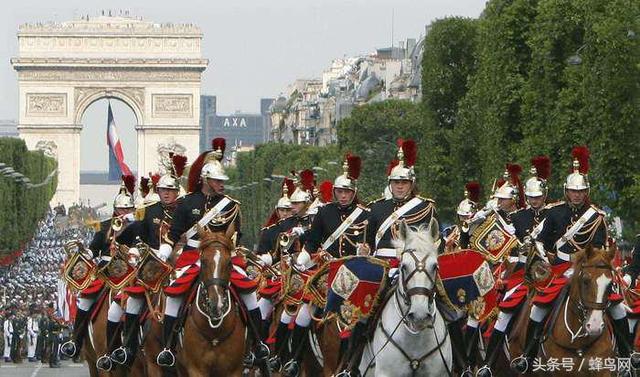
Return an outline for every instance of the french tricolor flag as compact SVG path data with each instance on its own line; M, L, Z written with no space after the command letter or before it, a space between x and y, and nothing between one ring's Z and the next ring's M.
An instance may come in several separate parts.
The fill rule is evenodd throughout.
M121 144L117 134L117 131L110 103L108 104L108 118L107 141L109 148L110 159L109 180L120 180L123 175L133 175L124 160L124 156Z

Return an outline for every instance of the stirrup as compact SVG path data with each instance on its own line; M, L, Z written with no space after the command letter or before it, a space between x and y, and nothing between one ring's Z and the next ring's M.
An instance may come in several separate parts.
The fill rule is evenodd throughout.
M475 377L492 377L493 375L491 369L488 365L484 365L478 369L475 374ZM471 373L471 370L469 366L463 373L464 376L467 372Z
M529 362L527 358L523 355L520 355L512 360L510 364L510 367L517 372L521 374L522 374L526 373L529 369ZM525 363L524 364L524 367L522 364L518 364L521 362Z
M122 365L126 364L128 360L128 353L125 347L121 346L115 350L111 353L110 358L116 363Z
M334 376L337 377L351 377L351 372L349 370L345 369L346 370L343 370Z
M66 342L60 347L60 352L64 355L71 358L75 357L77 353L77 347L74 341L70 340ZM71 348L72 346L72 351L69 351L68 348Z
M256 357L254 353L253 352L249 352L243 359L243 366L246 368L251 368L255 365Z
M165 367L173 367L175 364L175 357L172 351L168 348L164 348L158 355L156 359L156 363L160 366ZM170 362L166 363L161 360L164 356L162 355L169 355L165 357L171 357Z
M634 350L630 353L629 358L630 362L630 366L632 370L635 370L640 368L640 352Z
M270 368L271 372L277 372L281 370L282 366L280 361L280 357L277 355L274 356L268 359L268 367Z
M268 359L270 355L270 351L268 346L263 342L258 342L257 344L256 342L254 354L255 360L262 361Z
M285 364L283 368L282 375L285 377L298 377L300 374L299 366L297 360L293 359L291 360L290 360Z
M113 365L110 357L106 354L104 355L97 359L96 363L96 367L101 370L106 371L111 371Z

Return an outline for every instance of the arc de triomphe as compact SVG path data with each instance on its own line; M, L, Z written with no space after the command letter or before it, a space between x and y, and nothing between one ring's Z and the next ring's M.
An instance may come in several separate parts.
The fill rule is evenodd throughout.
M80 165L80 135L83 112L94 102L103 98L117 98L129 106L137 117L138 172L158 171L157 147L161 144L178 144L186 149L189 161L193 161L199 152L199 107L201 76L209 62L201 56L202 32L194 25L158 24L127 17L101 16L61 23L27 24L21 26L18 33L19 53L11 62L18 75L19 97L19 133L31 150L41 141L55 142L59 171L57 192L51 203L61 202L67 205L79 201ZM106 143L106 139L99 139L97 143Z

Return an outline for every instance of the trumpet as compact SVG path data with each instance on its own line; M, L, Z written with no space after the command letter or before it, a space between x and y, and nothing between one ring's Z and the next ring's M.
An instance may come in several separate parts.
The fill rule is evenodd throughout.
M124 225L124 223L122 219L122 217L113 217L111 223L111 228L114 232L118 232L121 231Z

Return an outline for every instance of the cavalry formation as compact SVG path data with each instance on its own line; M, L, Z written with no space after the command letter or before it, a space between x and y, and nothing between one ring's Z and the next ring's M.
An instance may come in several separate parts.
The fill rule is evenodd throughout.
M346 155L343 173L332 182L317 183L312 170L297 171L283 181L281 197L262 231L255 251L242 246L241 204L223 192L228 177L222 164L226 140L215 138L211 150L203 153L189 167L186 191L180 184L187 162L183 155L160 156L165 174L141 179L139 195L134 195L135 178L126 175L113 205L113 217L100 223L90 245L69 242L63 278L80 293L72 340L62 345L61 352L72 358L83 353L93 376L110 374L116 376L238 376L243 375L322 376L501 376L527 374L631 376L640 365L640 354L634 350L637 311L635 281L640 266L633 263L623 271L617 263L615 242L610 238L604 212L589 201L588 150L582 146L573 149L573 171L565 178L564 200L547 204L550 163L546 155L533 158L530 179L520 182L521 166L508 164L504 175L494 183L488 203L482 206L478 182L467 183L464 200L457 207L458 223L441 231L434 201L417 195L415 169L417 146L411 139L399 142L398 156L389 166L384 197L365 205L359 202L357 184L362 162L358 156Z

